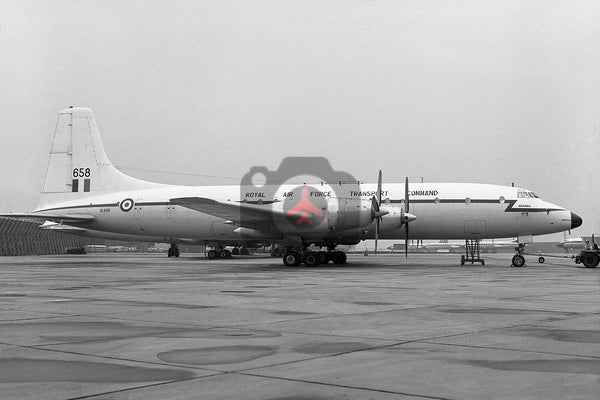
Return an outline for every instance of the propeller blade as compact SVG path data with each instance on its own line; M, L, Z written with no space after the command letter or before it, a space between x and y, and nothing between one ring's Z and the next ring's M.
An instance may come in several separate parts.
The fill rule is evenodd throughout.
M405 257L408 258L408 251L409 233L409 227L408 223L405 223Z
M405 212L409 213L409 191L408 186L409 184L408 177L406 177L405 184Z
M374 194L371 200L372 206L372 210L377 213L378 212L380 211L380 208L376 198ZM373 218L375 218L375 215L373 215Z
M379 227L380 221L380 217L378 217L376 221L375 238L375 248L374 252L375 254L377 253L378 245Z
M378 175L377 194L377 202L379 206L381 205L381 201L382 183L382 172L380 169Z
M408 223L411 215L407 213L409 213L409 203L410 205L409 198L409 182L408 177L406 177L405 184L405 208L404 213L405 217L408 217L404 224L405 226L405 257L408 258L408 251L409 231L409 225Z
M380 210L381 200L382 178L382 172L380 169L378 173L377 192L377 198L373 197L372 201L375 203L376 201L376 211L379 212ZM381 220L382 220L381 216L378 216L376 220L375 235L375 254L377 253L378 245L378 240L380 225Z

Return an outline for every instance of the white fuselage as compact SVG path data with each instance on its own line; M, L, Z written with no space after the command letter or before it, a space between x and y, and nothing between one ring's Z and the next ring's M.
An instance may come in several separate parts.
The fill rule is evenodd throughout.
M237 226L224 219L170 203L170 199L186 197L210 198L219 201L253 201L267 193L280 200L284 193L294 189L298 185L286 185L265 190L259 188L252 193L241 191L239 186L204 186L198 187L165 185L157 188L106 193L57 203L38 208L35 212L59 212L63 214L82 214L94 216L94 220L86 223L72 224L82 229L79 234L91 236L109 237L175 243L232 242L243 239ZM410 224L410 239L475 239L511 237L546 234L564 231L571 228L571 212L534 196L522 195L529 191L512 187L483 184L453 183L410 183L409 188L409 212L417 218ZM382 188L382 208L404 208L405 184L384 184ZM354 187L337 188L338 196L368 200L376 193L376 184L362 184L358 194ZM385 239L403 239L406 231L398 225L386 226L385 215L381 223L379 238ZM374 222L360 228L361 239L374 238ZM129 211L123 211L118 205L126 199L133 199L135 204ZM340 239L357 237L357 231L335 233L335 238ZM286 232L278 232L262 237L276 240L283 238Z

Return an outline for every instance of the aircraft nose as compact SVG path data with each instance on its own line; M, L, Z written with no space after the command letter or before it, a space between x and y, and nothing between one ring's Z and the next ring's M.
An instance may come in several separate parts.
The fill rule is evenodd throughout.
M571 229L574 229L582 225L582 218L578 216L578 215L572 212L571 213Z

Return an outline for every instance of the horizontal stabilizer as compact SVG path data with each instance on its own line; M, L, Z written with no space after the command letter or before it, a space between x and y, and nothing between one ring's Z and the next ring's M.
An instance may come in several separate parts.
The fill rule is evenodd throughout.
M46 221L51 221L61 223L81 223L94 221L95 217L90 215L80 214L72 214L66 215L46 213L10 213L6 214L0 214L0 218L3 218L27 222L31 222L43 224Z
M43 224L38 227L45 230L58 231L63 233L82 234L88 230L86 229L67 225L63 225L62 223L53 222L49 221L45 221Z

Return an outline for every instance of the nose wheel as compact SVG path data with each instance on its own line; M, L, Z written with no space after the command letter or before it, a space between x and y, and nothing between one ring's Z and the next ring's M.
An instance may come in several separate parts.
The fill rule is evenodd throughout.
M525 266L525 259L522 255L516 254L518 255L513 256L512 261L512 266L517 267L521 267Z
M524 257L522 254L524 250L525 246L525 244L519 244L515 249L517 252L517 254L513 256L512 261L512 266L515 267L521 267L525 266L526 262Z

